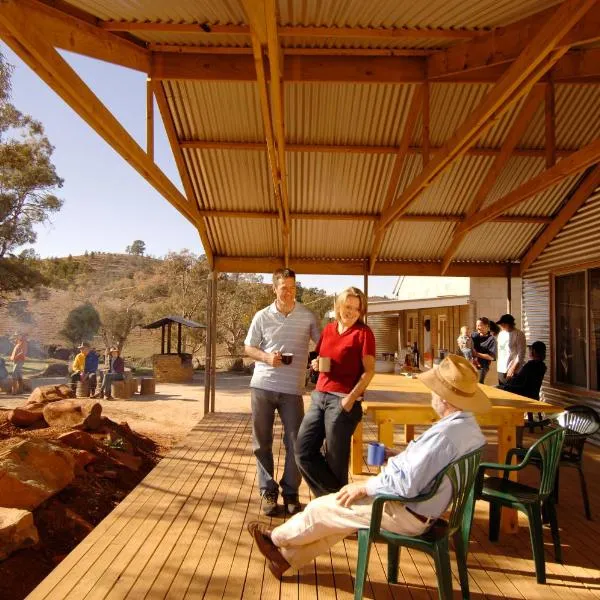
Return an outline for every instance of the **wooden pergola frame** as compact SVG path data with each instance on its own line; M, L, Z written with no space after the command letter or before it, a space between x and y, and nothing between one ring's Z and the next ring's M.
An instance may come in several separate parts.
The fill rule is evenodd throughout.
M24 61L198 230L211 270L209 282L206 407L214 403L214 361L217 271L267 272L286 264L300 273L363 274L385 275L410 274L505 277L507 264L454 261L465 234L488 221L538 224L547 226L521 258L521 266L509 270L514 274L527 268L599 183L600 139L576 151L556 147L555 86L600 84L600 49L588 45L600 41L600 3L596 0L570 0L510 25L492 30L334 27L299 27L279 24L276 0L242 0L247 22L236 24L127 22L102 21L59 0L6 0L0 4L0 35L13 51ZM413 84L414 90L398 146L302 144L286 142L284 115L284 82L325 82ZM355 213L291 212L285 152L394 154L393 166L379 214ZM257 84L265 142L181 139L178 135L163 81L173 79L203 81L249 81ZM184 149L266 150L277 212L207 210L199 189L193 184L185 162ZM63 49L146 73L147 77L147 145L143 150L56 50ZM300 220L359 220L373 223L373 242L369 258L338 260L297 258L290 254L291 221ZM493 157L493 164L471 199L465 214L444 215L410 214L411 204L457 160L466 155ZM215 256L207 231L208 218L277 219L281 237L281 257ZM385 236L394 222L443 222L457 223L443 261L381 261L379 255ZM492 90L442 147L432 145L429 133L431 84L492 83ZM507 211L532 196L588 169L587 175L556 215L505 215ZM485 201L511 156L544 157L546 170L487 207ZM437 41L448 48L286 48L287 40L319 37L366 40L422 40L430 46ZM134 36L137 31L194 33L209 38L216 35L241 36L241 45L233 47L144 43ZM154 98L157 103L186 193L182 194L154 161ZM500 149L476 147L478 140L500 117L519 104L518 113ZM544 148L522 148L518 145L528 123L543 102L546 138ZM408 155L417 153L423 157L423 171L399 194L398 188ZM419 115L422 123L421 145L410 145Z

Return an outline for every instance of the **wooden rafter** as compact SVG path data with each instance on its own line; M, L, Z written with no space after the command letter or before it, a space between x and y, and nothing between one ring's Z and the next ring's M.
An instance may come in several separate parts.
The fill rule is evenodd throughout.
M545 87L545 133L546 163L546 168L552 167L556 162L556 136L555 113L555 88L551 77Z
M474 40L455 45L430 57L428 61L428 70L429 78L434 81L459 74L513 61L522 53L527 42L538 34L557 9L553 7L505 27L498 28ZM559 48L596 41L600 40L600 4L591 7L586 0L582 0L572 5L575 12L582 8L587 11L586 18L579 21L565 34L561 35L555 41L554 47Z
M188 201L166 175L155 164L108 109L102 103L77 74L36 29L36 25L22 5L15 2L0 3L0 24L11 34L5 36L5 41L22 60L27 64L72 108L125 159L162 195L182 214L199 229L209 262L213 261L211 250L203 233L197 205Z
M569 157L562 160L550 168L545 170L537 176L521 185L505 196L466 220L458 229L458 231L467 232L478 226L495 218L529 198L561 182L566 178L577 174L600 161L600 137Z
M486 31L457 28L449 29L437 28L433 29L403 28L393 28L302 26L277 26L277 36L296 37L357 38L380 39L442 39L447 40L468 39L483 35ZM108 31L124 31L129 32L142 31L228 35L241 35L250 36L251 32L249 25L198 23L149 22L101 21L98 26Z
M366 221L373 222L377 220L380 215L361 213L331 213L309 212L290 212L290 220L352 221ZM275 212L220 210L213 210L201 209L199 214L203 217L212 218L245 219L279 219L279 213ZM413 223L426 222L454 222L459 223L465 220L465 216L449 214L440 215L428 214L406 214L399 218L399 222ZM514 223L547 224L551 221L551 217L530 215L501 215L493 220L497 222Z
M384 238L385 230L422 192L458 158L481 137L483 133L517 101L528 92L537 80L546 73L565 52L566 48L554 51L554 47L585 14L597 0L565 0L528 44L520 55L511 65L487 96L458 129L442 149L422 172L383 214L377 226L370 258L372 270Z
M376 154L397 154L400 150L400 146L366 145L343 145L286 143L286 152L306 152ZM266 142L248 142L213 140L193 140L189 139L180 141L181 148L200 149L266 151ZM523 157L544 158L546 154L546 148L514 148L513 156ZM479 147L468 148L465 154L472 156L494 157L500 154L501 148ZM571 155L575 150L563 149L556 149L556 156L561 158ZM407 150L408 154L423 154L423 146L409 146ZM430 152L435 153L443 148L440 146L430 146Z
M299 273L338 275L365 275L365 260L317 260L294 257L290 257L288 266ZM271 272L283 266L283 260L277 256L268 258L215 256L215 268L221 272ZM379 261L373 274L393 276L406 275L427 275L431 276L440 275L441 271L441 262ZM448 276L461 276L502 277L506 276L506 263L466 263L453 263L448 272Z
M479 210L488 196L512 155L514 149L532 120L544 97L544 90L539 87L534 87L525 100L502 145L500 154L495 159L474 196L467 210L467 219ZM444 274L459 249L466 234L456 232L451 241L442 261L442 274Z
M522 258L520 262L520 272L521 276L525 273L532 263L539 257L560 231L581 207L600 184L600 165L596 165L587 175L569 199L556 215L552 221L542 232Z

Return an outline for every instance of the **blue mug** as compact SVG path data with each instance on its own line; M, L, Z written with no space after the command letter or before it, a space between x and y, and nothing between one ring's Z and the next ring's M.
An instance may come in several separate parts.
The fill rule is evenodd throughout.
M385 445L381 443L377 442L370 442L368 445L367 460L367 464L371 466L381 466L385 461Z

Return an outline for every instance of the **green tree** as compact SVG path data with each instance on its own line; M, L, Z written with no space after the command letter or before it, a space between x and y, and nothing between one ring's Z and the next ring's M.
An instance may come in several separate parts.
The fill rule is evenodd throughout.
M67 317L63 328L60 332L60 335L67 340L74 346L83 341L90 341L97 333L101 325L100 316L98 312L91 303L87 302L71 310Z
M139 256L143 256L146 250L146 246L144 241L140 240L135 240L131 246L126 246L126 253Z
M303 287L300 283L297 282L296 299L302 303L316 314L319 323L322 323L326 313L333 309L334 297L328 294L323 290L315 287L307 288Z
M10 68L0 56L0 294L32 288L45 280L36 270L37 262L27 256L18 256L14 253L18 247L36 242L35 225L48 221L51 214L59 210L63 203L55 194L56 189L61 187L63 183L51 161L53 148L45 135L41 123L17 110L8 100L10 92Z
M132 305L125 305L122 303L103 304L99 308L101 324L100 325L100 333L107 348L113 345L118 347L120 352L124 349L125 343L133 328L141 324L144 316L141 310Z

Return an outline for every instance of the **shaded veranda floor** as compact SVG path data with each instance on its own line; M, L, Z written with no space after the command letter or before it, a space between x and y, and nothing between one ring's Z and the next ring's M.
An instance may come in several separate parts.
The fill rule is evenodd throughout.
M299 572L287 575L281 583L272 577L246 530L246 523L260 516L255 465L251 450L250 414L244 413L220 413L207 415L192 431L118 507L29 595L30 600L87 599L201 599L337 599L352 598L358 542L346 540ZM599 520L587 521L584 516L576 472L562 469L559 520L565 562L561 565L554 562L549 531L545 527L548 585L536 585L526 521L522 519L518 535L501 534L501 542L493 544L487 540L487 505L478 505L469 554L471 599L518 599L600 598L600 501L600 452L592 446L586 449L586 470L593 511ZM386 548L377 546L371 555L365 598L426 600L438 598L433 562L421 552L402 551L398 586L386 584ZM277 420L274 454L283 465L281 427ZM487 458L493 461L496 455L494 433L490 431ZM365 422L365 442L375 438L375 426ZM455 596L460 597L455 565L452 558ZM308 489L303 483L302 501L309 501Z

